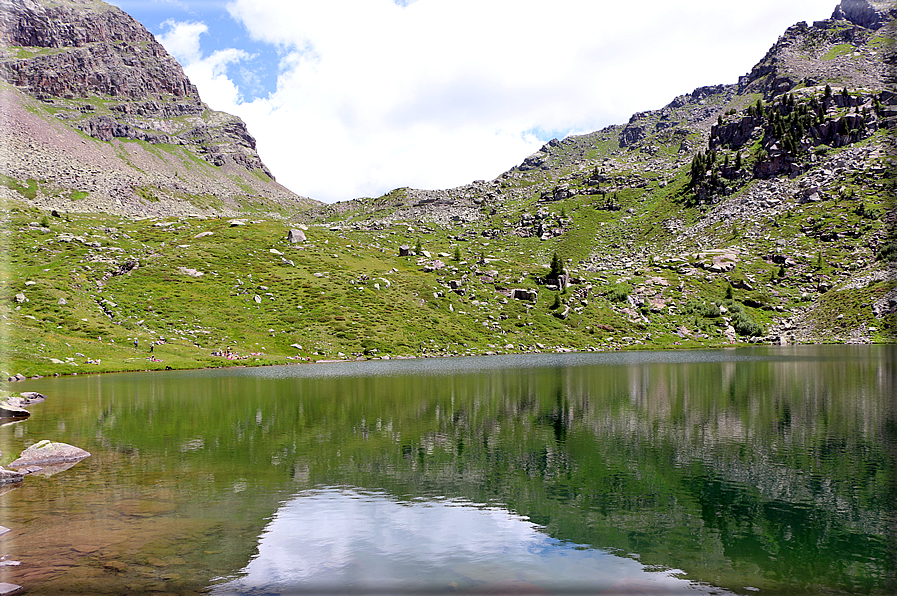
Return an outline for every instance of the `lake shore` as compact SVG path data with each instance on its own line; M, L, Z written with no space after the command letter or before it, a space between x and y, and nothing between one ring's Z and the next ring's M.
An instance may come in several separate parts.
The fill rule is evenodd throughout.
M173 370L191 370L225 368L320 364L377 360L397 360L528 354L592 353L596 352L691 350L783 345L778 341L755 341L730 343L714 340L702 341L688 340L672 343L653 343L627 337L619 341L610 341L600 346L544 346L536 349L518 350L495 346L484 350L471 349L452 353L433 351L393 354L348 354L303 356L254 352L243 355L235 351L226 356L179 342L170 342L155 346L152 355L140 357L133 356L135 349L111 342L107 343L97 342L96 357L88 356L79 352L77 358L69 357L64 361L28 366L26 372L12 371L5 380L10 382L54 376L59 377L121 372L147 372ZM836 345L845 343L837 341L792 342L790 345ZM886 345L892 342L871 341L862 343Z

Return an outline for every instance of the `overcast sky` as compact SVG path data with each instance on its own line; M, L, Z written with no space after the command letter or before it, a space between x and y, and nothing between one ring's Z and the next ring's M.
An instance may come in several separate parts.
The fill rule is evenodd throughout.
M479 179L492 179L517 164L551 138L584 133L626 121L633 112L663 107L674 97L704 85L734 82L753 67L790 24L829 18L837 0L643 0L639 1L553 0L109 0L142 22L182 65L207 105L242 117L257 140L259 154L280 182L298 194L327 202L382 194L397 187L448 188Z

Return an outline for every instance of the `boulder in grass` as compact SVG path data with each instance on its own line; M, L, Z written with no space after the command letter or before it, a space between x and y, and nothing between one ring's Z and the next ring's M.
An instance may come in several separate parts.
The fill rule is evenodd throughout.
M91 456L89 452L71 445L47 440L42 440L23 451L19 458L8 464L9 468L16 469L34 465L43 466L54 464L76 463L85 458Z

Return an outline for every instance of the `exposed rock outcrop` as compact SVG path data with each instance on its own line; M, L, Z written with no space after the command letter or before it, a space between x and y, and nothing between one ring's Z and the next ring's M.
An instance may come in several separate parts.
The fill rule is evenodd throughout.
M849 21L867 29L878 30L891 19L897 17L897 7L889 7L887 2L871 2L867 0L842 0L833 13L832 19Z

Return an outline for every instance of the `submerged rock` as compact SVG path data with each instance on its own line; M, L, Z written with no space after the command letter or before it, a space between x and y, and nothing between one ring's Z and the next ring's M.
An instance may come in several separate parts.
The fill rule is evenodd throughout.
M33 465L46 466L50 464L76 463L81 460L90 456L89 452L71 445L46 440L42 440L23 451L19 458L9 463L8 467L15 469Z

